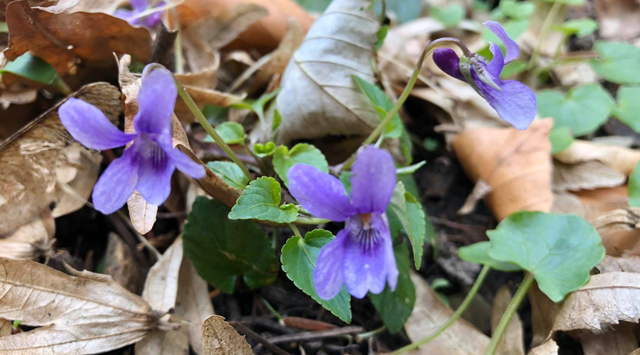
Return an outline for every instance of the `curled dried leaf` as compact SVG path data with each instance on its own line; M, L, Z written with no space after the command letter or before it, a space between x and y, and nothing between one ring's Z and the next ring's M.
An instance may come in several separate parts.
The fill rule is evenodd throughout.
M567 190L571 191L587 189L588 190L607 187L613 187L621 185L626 181L626 176L620 172L598 161L587 161L574 164L566 164L559 161L554 161L553 180L553 189L563 191Z
M4 257L14 259L30 259L34 260L42 256L50 255L52 251L55 240L53 237L55 233L55 222L49 210L46 209L32 221L22 226L9 235L0 237L0 257Z
M581 162L596 160L628 176L633 170L640 159L640 151L620 146L600 144L581 140L574 140L574 142L566 149L554 155L555 158L567 164L575 164Z
M203 347L203 355L252 355L253 351L243 336L239 335L233 327L226 322L223 317L214 315L205 320L202 325Z

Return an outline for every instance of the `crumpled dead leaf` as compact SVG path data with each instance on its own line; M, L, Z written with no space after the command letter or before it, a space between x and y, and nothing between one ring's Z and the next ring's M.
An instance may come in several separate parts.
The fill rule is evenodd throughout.
M151 47L151 36L147 29L140 27L133 27L126 21L104 13L72 12L52 13L46 8L31 8L26 0L18 0L8 5L6 16L10 34L9 46L4 53L8 60L14 60L25 52L29 52L51 64L60 75L75 74L78 64L95 67L113 67L113 53L122 54L130 54L138 61L147 62Z
M566 149L554 155L554 157L562 162L569 164L575 164L581 162L596 160L628 176L633 170L640 159L640 150L637 150L619 146L600 144L582 140L574 140L574 142Z
M543 34L541 33L544 26L561 26L564 22L564 11L558 11L554 17L547 19L550 9L553 4L542 0L533 0L536 10L530 18L530 23L525 32L518 40L521 52L532 53L535 48L539 46L539 53L543 56L549 58L553 58L556 54L564 39L564 34L558 31L548 30Z
M53 13L57 13L64 12L68 13L79 12L100 12L109 14L113 14L116 9L129 2L126 0L60 0L53 6L47 7L47 10Z
M11 335L12 335L13 325L11 321L4 319L0 319L0 337Z
M379 25L372 12L368 10L369 2L362 0L335 0L327 9L324 15L317 20L308 33L299 49L294 53L283 75L281 82L282 90L278 96L276 104L282 118L277 139L277 144L287 144L293 140L322 138L330 136L367 136L380 120L377 112L352 79L352 75L356 75L371 83L376 80L370 63L374 57L374 45ZM263 137L258 140L267 140L271 135L271 122L262 123Z
M626 180L626 176L620 172L598 161L587 161L574 164L566 164L559 161L554 161L553 174L553 189L563 191L590 190L598 188L613 187L624 184Z
M486 128L463 132L456 136L453 142L453 148L468 176L474 181L483 180L492 188L485 200L499 221L517 210L527 210L549 212L553 202L553 194L551 188L551 171L552 167L550 153L551 147L547 136L553 124L551 119L535 121L526 131L520 131L513 128L502 129Z
M198 275L190 260L184 257L180 270L177 301L175 306L176 312L181 318L188 322L188 329L189 341L194 351L198 354L203 354L203 340L201 326L206 319L214 314L214 310L209 296L208 285L205 280ZM182 326L187 328L187 325Z
M34 260L42 256L46 256L52 254L54 241L53 237L55 233L55 223L50 211L47 207L40 215L35 217L34 220L20 227L12 233L6 236L0 236L0 257L4 257L14 259L29 259Z
M524 333L522 321L517 313L516 313L509 323L498 348L505 354L514 355L525 355L524 344ZM512 298L508 285L503 285L497 292L494 301L491 317L492 332L495 330Z
M558 345L557 344L554 340L551 339L549 340L543 344L532 349L530 351L527 355L558 355L559 349Z
M125 243L124 243L118 235L114 233L109 233L107 247L105 254L105 263L103 273L111 276L113 280L131 292L137 294L141 293L144 280L145 271L140 265L135 258L132 249Z
M40 328L10 336L0 337L0 352L4 354L27 355L60 354L85 354L106 352L137 342L158 325L158 319L153 313L150 306L140 297L127 291L108 276L87 272L73 271L75 276L70 276L41 264L26 260L15 260L0 258L0 293L2 297L0 304L0 317L11 320L22 320L23 324Z
M596 267L600 273L621 272L625 272L640 273L640 256L625 256L619 257L605 256L605 259L599 264Z
M607 255L618 256L625 254L640 254L640 209L629 207L614 210L601 215L590 223L595 227L602 238L602 242L605 247Z
M226 322L222 316L213 315L205 320L202 325L203 347L203 355L253 355L253 351L243 336L239 335L233 327Z
M59 202L60 192L58 181L58 172L68 173L68 171L59 169L70 166L66 148L77 149L78 146L61 124L56 110L64 101L44 113L11 137L0 144L0 211L0 235L11 232L29 221L53 202ZM87 85L71 95L92 104L102 110L112 122L116 122L120 109L120 93L117 88L106 83L96 83ZM81 155L91 155L96 153L83 147ZM72 167L79 168L72 163Z
M609 327L605 333L586 331L580 331L576 332L581 343L584 355L600 355L604 354L611 355L627 355L636 349L638 344L632 328L627 324Z
M599 0L594 3L596 15L599 25L599 34L603 39L614 40L628 40L637 39L640 35L640 24L637 20L640 16L640 3L633 0Z

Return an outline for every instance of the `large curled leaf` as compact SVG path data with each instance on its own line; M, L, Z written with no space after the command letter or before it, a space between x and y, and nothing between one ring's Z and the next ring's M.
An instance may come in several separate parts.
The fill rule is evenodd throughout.
M575 136L581 136L593 132L603 124L608 118L614 107L614 102L610 95L599 85L592 84L578 87L571 89L566 95L556 90L544 90L538 93L537 97L538 101L538 111L541 117L552 117L555 123L555 127L566 127L570 129Z
M591 65L595 72L607 80L619 84L640 84L640 48L630 44L622 42L609 42L599 41L595 43L594 47L598 54L598 59L592 60Z
M296 164L304 164L313 166L324 172L328 172L328 163L321 151L312 145L304 143L297 144L290 150L285 146L281 146L276 149L273 159L274 168L278 175L288 187L288 170Z
M565 215L536 212L527 212L521 211L513 214L502 221L496 229L486 232L492 244L487 254L494 259L515 264L532 273L536 280L541 291L545 293L553 302L559 302L569 293L583 286L589 279L589 271L604 258L605 251L597 232L586 220L574 215Z
M336 316L347 323L351 323L350 296L345 287L332 299L327 301L320 299L316 292L313 280L313 273L315 269L318 256L322 247L331 241L335 237L328 231L319 229L307 233L304 239L296 236L288 239L282 250L281 260L282 268L295 285Z
M394 248L395 257L399 274L396 289L392 292L387 284L382 293L376 295L370 294L370 298L379 315L391 333L396 333L403 329L404 325L411 314L416 300L416 291L410 276L410 271L411 267L409 251L404 243Z
M274 222L279 223L292 223L297 219L298 209L292 204L286 204L280 205L281 199L281 189L280 185L274 178L268 177L261 177L251 182L246 188L229 214L229 219L254 219Z
M352 79L352 75L356 75L373 84L375 78L371 64L374 57L374 45L377 40L376 34L379 28L378 23L370 9L370 2L365 0L338 0L332 2L322 17L318 18L309 31L302 44L292 57L283 75L281 85L283 89L277 97L277 108L282 117L277 138L277 144L286 144L293 140L321 138L328 136L367 136L379 121L378 114L371 106ZM265 127L269 137L271 133L270 127Z
M397 218L410 239L414 256L415 265L418 270L421 266L423 250L423 246L426 234L426 226L425 215L419 202L415 197L405 190L403 182L398 182L395 187L391 201L387 211L392 213Z
M276 279L278 270L278 262L272 245L265 235L264 231L251 221L234 221L227 218L229 209L220 202L203 197L198 197L188 218L183 234L185 255L191 260L199 275L212 285L224 292L229 293L233 292L234 287L237 276L243 275L245 281L252 289L268 285Z

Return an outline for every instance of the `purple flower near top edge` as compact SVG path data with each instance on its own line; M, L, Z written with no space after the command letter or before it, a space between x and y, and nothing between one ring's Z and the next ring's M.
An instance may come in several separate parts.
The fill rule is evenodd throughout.
M114 16L122 19L128 21L132 25L142 25L147 27L152 28L159 24L162 19L162 15L164 11L158 11L151 14L143 18L134 18L134 17L150 8L147 0L130 0L130 4L133 10L119 9L115 11ZM161 1L155 6L156 8L165 5L164 1Z
M483 23L502 41L506 48L506 54L504 58L499 46L493 43L490 44L490 50L493 55L491 62L487 62L484 58L477 56L480 65L484 68L485 72L501 90L499 90L480 80L475 69L471 68L472 79L480 94L496 111L500 117L519 130L523 130L529 127L536 115L537 110L536 103L536 97L532 90L520 82L511 80L504 81L499 78L504 66L517 58L519 54L518 46L506 33L500 24L492 21ZM433 54L434 61L439 68L449 75L462 81L466 81L460 70L460 59L453 49L441 48L435 50Z
M153 205L160 205L168 198L171 187L170 180L175 168L194 178L203 178L206 174L204 167L193 161L186 155L172 146L171 120L177 95L177 90L171 73L165 69L156 69L148 72L147 67L143 72L143 79L138 98L139 110L134 119L135 133L124 133L114 126L98 108L79 99L69 98L58 110L61 121L73 138L88 148L99 150L104 150L123 146L133 141L132 145L124 150L122 157L115 160L110 164L95 185L92 196L95 208L105 214L111 214L123 206L136 189L147 202Z
M317 292L321 299L333 299L345 283L350 294L357 298L362 298L370 291L375 294L382 293L387 282L392 290L395 290L398 274L388 222L385 212L396 184L396 171L393 159L387 151L368 145L358 155L352 168L351 183L352 187L350 199L342 183L335 177L312 166L303 164L296 164L288 172L290 192L305 209L315 216L339 222L346 221L346 227L338 233L336 238L321 248L314 273L314 284Z

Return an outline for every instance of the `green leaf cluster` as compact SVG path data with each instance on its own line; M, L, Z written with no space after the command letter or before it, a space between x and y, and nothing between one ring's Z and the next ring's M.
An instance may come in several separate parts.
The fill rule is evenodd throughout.
M321 151L312 145L305 143L296 144L290 151L286 146L279 146L275 151L273 158L273 165L276 172L283 182L288 186L288 170L297 164L305 164L313 166L319 170L324 172L328 172L328 163Z
M292 204L285 204L281 205L281 186L274 178L268 177L261 177L251 182L245 189L243 193L238 199L227 217L232 220L242 220L251 219L281 223L292 223L297 219L298 213L297 207Z

